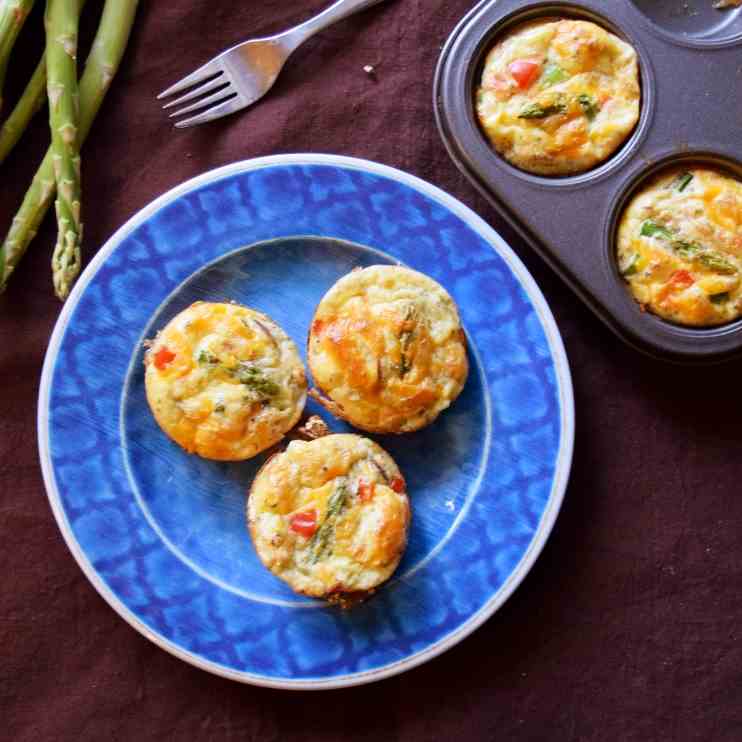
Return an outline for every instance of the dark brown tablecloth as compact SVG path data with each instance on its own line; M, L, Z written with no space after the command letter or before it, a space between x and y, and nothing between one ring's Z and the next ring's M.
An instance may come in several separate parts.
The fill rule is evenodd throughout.
M49 740L420 740L706 740L742 741L742 440L738 417L742 411L742 362L714 368L675 368L645 358L618 342L546 267L519 242L451 164L434 128L430 85L441 44L471 2L467 0L391 0L314 38L294 56L272 93L251 111L193 130L173 132L154 101L154 94L218 51L242 39L286 28L323 6L323 0L228 2L224 0L152 0L143 1L129 51L84 151L86 259L132 214L169 188L205 170L240 159L279 152L310 151L360 156L401 168L443 187L479 212L509 239L544 291L563 334L575 378L577 435L572 479L556 529L530 576L501 610L469 639L423 667L371 686L323 693L296 693L255 688L213 677L170 656L132 630L92 588L65 547L47 502L38 465L35 416L39 377L46 345L60 306L52 292L49 265L55 230L47 221L0 302L0 565L0 738L21 742ZM48 139L43 113L12 157L0 169L0 224L4 233ZM7 93L18 93L42 44L38 8L11 64ZM86 39L94 28L97 3L88 3ZM363 72L366 63L377 66L376 81Z

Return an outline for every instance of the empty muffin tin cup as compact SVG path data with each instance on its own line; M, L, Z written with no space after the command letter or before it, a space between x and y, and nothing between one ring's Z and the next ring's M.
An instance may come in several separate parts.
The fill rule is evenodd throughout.
M632 4L650 29L655 33L674 43L703 49L730 45L742 42L742 7L716 8L714 0L631 0Z

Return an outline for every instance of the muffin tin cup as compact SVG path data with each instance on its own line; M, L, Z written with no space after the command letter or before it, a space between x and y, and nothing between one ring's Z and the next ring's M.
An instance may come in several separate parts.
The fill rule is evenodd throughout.
M672 27L658 27L659 12L651 19L631 0L564 2L523 2L519 0L486 0L473 8L459 23L443 49L435 75L434 102L438 128L452 160L516 230L620 338L639 350L664 360L687 363L714 362L742 354L742 320L713 328L691 328L673 324L640 309L617 270L615 255L615 231L622 210L638 186L661 169L683 163L712 165L742 178L742 165L738 156L738 123L742 118L742 95L735 86L742 42L742 16L735 10L723 29L727 35L695 39ZM486 55L500 35L509 28L534 18L555 16L591 20L629 42L638 52L642 89L641 118L623 146L598 167L576 176L546 177L526 173L507 163L492 147L478 124L473 101ZM738 23L740 36L733 34Z
M700 49L717 48L732 45L742 41L742 7L720 10L713 8L713 0L637 0L629 0L650 30L657 35L673 43Z

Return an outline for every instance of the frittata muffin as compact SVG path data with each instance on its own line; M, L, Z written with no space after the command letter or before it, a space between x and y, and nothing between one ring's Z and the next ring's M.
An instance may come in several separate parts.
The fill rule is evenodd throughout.
M495 45L486 58L480 86L476 94L476 110L480 123L496 151L517 167L536 174L558 176L583 172L606 160L628 137L638 122L641 96L637 56L633 47L599 26L589 21L550 18L537 20L518 26Z
M250 458L279 441L298 421L306 401L306 380L304 368L295 345L281 328L264 314L238 304L196 302L172 319L151 343L145 355L145 383L148 402L157 421L164 432L187 451L208 459L225 460L242 460Z
M393 459L377 444L358 435L336 434L308 442L292 441L285 451L270 458L255 478L248 499L248 526L258 556L268 569L298 592L348 607L368 596L394 572L406 547L410 510L404 479Z
M442 286L427 276L400 266L378 265L354 271L340 279L321 300L313 319L308 340L308 362L316 387L309 392L332 413L363 430L381 433L404 433L417 430L429 424L458 397L467 378L468 368L465 337L455 303Z
M742 183L723 173L703 167L681 168L664 171L648 183L632 199L621 216L617 238L617 257L619 270L628 283L633 295L639 303L661 317L683 325L698 326L718 325L738 318L742 312L742 288L739 283L742 267Z

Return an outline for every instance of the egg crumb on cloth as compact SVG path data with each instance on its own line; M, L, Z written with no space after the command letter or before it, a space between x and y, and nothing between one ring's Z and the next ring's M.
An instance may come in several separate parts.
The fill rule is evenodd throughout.
M249 493L247 509L249 531L259 557L265 566L297 592L349 607L365 598L392 575L405 551L410 520L410 507L404 479L393 459L373 441L354 434L333 434L308 442L293 440L284 451L270 458L256 476Z
M339 280L323 297L314 315L308 339L308 362L316 388L309 393L333 414L366 431L382 433L404 433L417 430L429 424L458 397L466 381L468 369L465 337L455 303L442 286L427 276L402 266L378 265L353 271Z
M617 235L617 257L619 271L628 283L631 293L640 304L661 317L680 324L694 326L718 325L738 318L742 313L742 183L723 173L704 167L679 168L668 170L655 177L634 196L622 214Z
M145 356L145 383L147 399L156 420L165 433L187 451L208 459L237 461L250 458L279 441L298 421L305 405L307 385L304 368L295 344L275 322L265 315L250 308L230 303L196 302L173 318L150 344Z
M481 125L496 151L514 165L526 171L543 175L567 175L586 171L606 159L624 143L639 119L641 95L637 54L632 46L594 23L588 21L550 18L533 21L518 26L495 45L486 58L480 85L476 93L476 112Z

